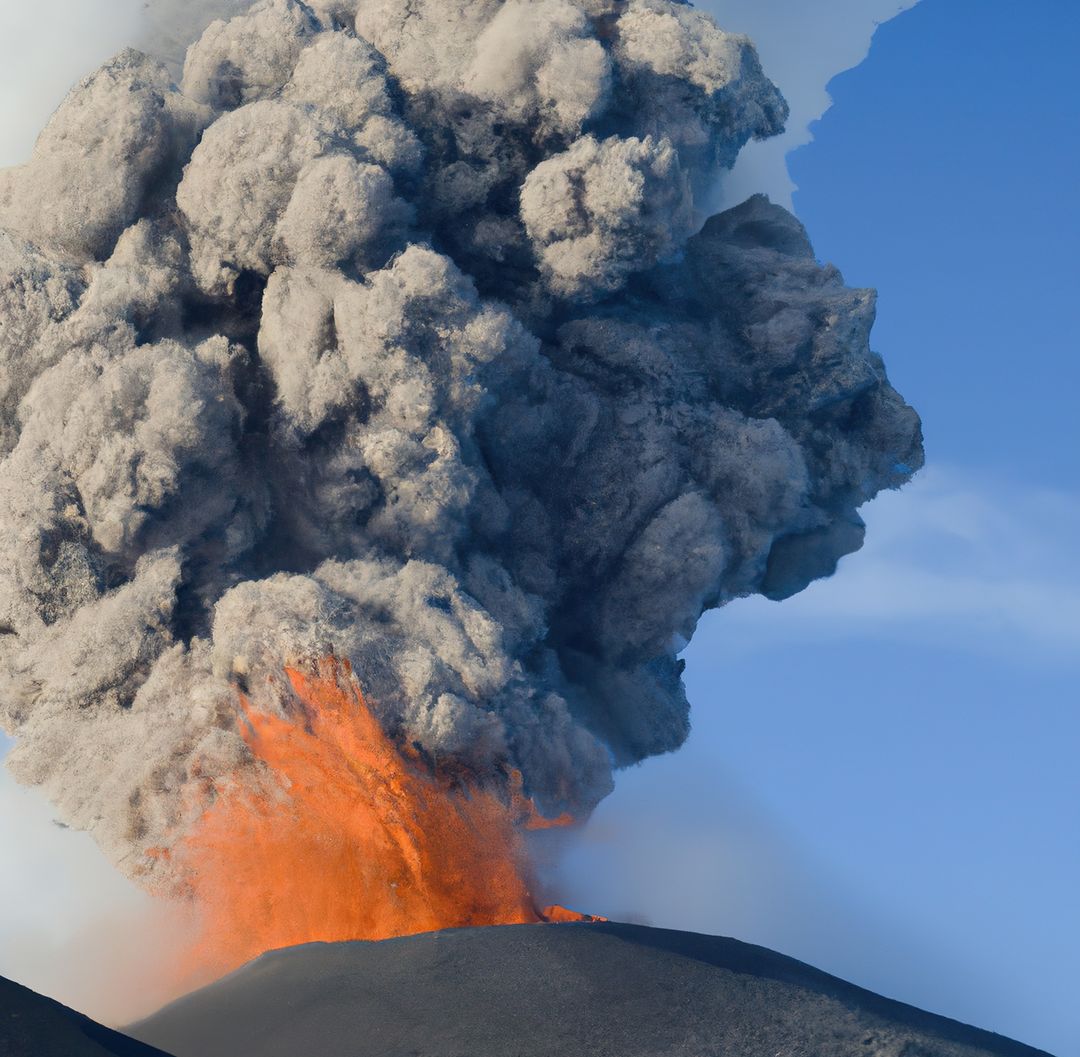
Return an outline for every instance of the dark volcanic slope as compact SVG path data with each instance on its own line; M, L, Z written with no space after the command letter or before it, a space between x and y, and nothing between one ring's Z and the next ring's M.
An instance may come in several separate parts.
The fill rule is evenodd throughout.
M1037 1057L1042 1051L882 998L784 956L733 940L614 923L597 925L522 926L450 931L377 943L313 944L266 955L219 983L176 1002L130 1030L132 1034L182 1057L649 1057L976 1057Z
M169 1057L160 1051L104 1027L56 1002L41 996L0 976L0 1057Z

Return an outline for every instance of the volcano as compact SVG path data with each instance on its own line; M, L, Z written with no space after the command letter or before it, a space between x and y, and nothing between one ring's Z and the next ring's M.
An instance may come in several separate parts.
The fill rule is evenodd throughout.
M559 1054L598 1057L778 1057L991 1057L1048 1057L1043 1051L876 995L788 957L737 940L616 923L457 929L377 942L310 944L268 953L224 979L174 1003L128 1030L137 1039L182 1057L534 1057Z

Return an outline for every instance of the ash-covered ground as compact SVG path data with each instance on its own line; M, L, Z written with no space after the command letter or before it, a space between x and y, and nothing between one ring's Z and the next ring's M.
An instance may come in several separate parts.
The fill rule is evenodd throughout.
M447 931L375 943L313 944L267 954L231 976L177 1002L129 1030L134 1036L181 1057L548 1057L555 1054L606 1057L986 1057L1048 1057L1042 1051L873 994L785 956L735 940L615 923L585 925L517 926Z

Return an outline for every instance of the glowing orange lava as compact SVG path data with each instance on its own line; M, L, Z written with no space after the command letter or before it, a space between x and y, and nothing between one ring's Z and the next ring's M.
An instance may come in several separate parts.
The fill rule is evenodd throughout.
M274 774L281 789L259 794L236 788L219 797L176 853L201 916L201 933L187 969L203 979L216 977L271 949L318 940L381 939L451 927L589 919L560 910L550 917L538 911L530 894L526 854L520 829L546 825L521 793L519 777L512 776L509 796L436 773L422 760L402 752L382 729L355 686L347 667L326 661L315 676L286 670L302 712L290 720L257 712L245 701L244 737L254 756Z
M590 915L577 912L557 904L546 907L541 913L542 920L547 923L600 923L609 921L608 918L597 915Z

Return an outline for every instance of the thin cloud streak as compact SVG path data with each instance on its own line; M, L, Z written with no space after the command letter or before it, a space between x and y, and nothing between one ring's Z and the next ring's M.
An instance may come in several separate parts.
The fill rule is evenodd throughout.
M749 648L764 631L770 644L780 635L834 636L897 634L938 643L945 639L980 650L1066 654L1080 646L1080 564L1073 550L1080 531L1080 499L1068 492L1029 488L1021 484L969 479L955 469L936 468L926 471L902 493L886 493L865 511L869 527L865 549L842 562L837 574L778 606L761 599L742 600L712 619L723 622L724 635Z

